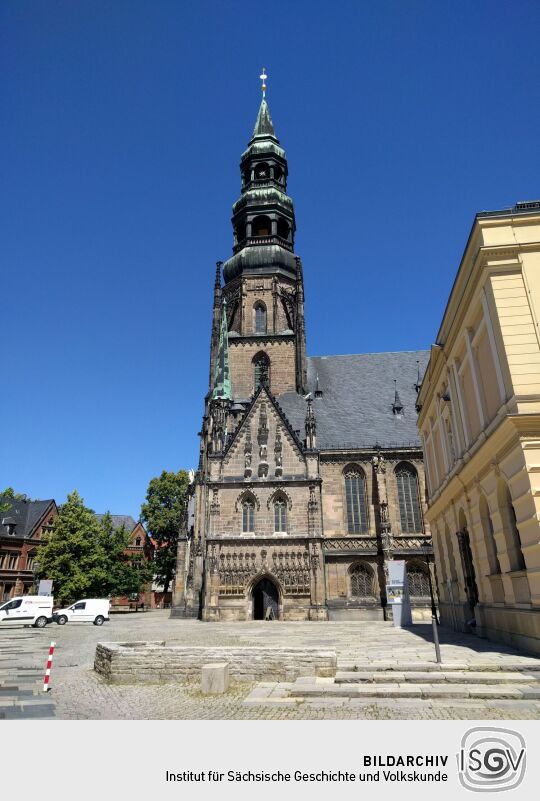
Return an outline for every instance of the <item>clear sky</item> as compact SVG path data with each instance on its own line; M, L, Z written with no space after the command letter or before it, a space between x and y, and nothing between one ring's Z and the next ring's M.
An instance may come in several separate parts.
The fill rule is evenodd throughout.
M0 193L3 384L2 388L0 482L36 498L63 499L75 487L95 510L138 515L149 479L162 471L196 466L203 399L207 386L214 261L231 255L231 206L240 193L239 158L250 137L260 101L259 75L264 64L269 74L267 97L275 127L289 159L289 192L295 201L298 255L303 256L309 355L427 348L433 340L476 211L500 208L540 196L539 145L540 4L535 0L456 1L274 0L270 3L208 0L4 0L0 5Z

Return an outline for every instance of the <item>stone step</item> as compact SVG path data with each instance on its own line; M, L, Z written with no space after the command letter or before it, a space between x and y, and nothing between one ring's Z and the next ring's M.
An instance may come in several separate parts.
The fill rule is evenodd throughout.
M287 694L291 699L317 699L322 700L334 698L348 698L352 699L377 698L484 699L540 700L540 688L527 685L492 685L448 684L419 684L413 685L377 684L373 683L369 685L353 684L296 684L290 687Z
M403 672L445 672L456 671L461 672L465 671L482 672L523 672L540 673L540 660L535 660L524 662L484 661L476 660L469 662L447 662L439 663L426 661L402 662L398 660L374 663L366 662L352 662L338 659L338 672L358 673L386 672L390 671Z
M367 684L372 683L393 684L467 684L482 685L511 684L527 684L540 686L540 671L472 671L396 671L377 671L355 672L337 671L335 679L335 684Z

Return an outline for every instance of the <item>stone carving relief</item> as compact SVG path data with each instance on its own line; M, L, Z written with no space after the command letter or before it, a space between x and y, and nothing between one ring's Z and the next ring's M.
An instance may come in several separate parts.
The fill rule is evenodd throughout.
M250 581L257 575L266 573L278 579L287 594L296 595L310 595L310 570L314 569L308 547L273 549L269 550L263 549L258 555L255 551L219 546L219 555L213 554L219 577L219 594L233 596L244 596Z
M247 430L245 443L244 446L244 467L245 465L244 474L244 478L250 478L252 474L251 464L252 462L252 450L251 431L249 427Z
M268 473L267 448L268 442L268 421L266 409L266 404L262 402L260 409L258 433L257 436L259 448L259 456L258 477L267 477Z
M281 433L279 429L277 429L274 447L275 473L276 477L281 477L283 473L283 465L282 456L283 444L281 438Z

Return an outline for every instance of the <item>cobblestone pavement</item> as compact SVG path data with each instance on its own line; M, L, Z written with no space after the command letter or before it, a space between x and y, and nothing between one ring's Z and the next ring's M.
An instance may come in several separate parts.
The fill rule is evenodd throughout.
M42 692L44 670L48 652L48 644L44 644L33 636L33 630L19 627L0 633L0 720L28 718L54 718L54 704L49 696ZM43 655L41 670L37 666L37 652ZM35 662L35 666L24 663Z
M117 615L100 628L87 624L50 625L43 630L23 629L0 632L0 680L7 686L17 686L21 676L27 676L29 682L41 681L50 641L56 641L50 692L38 700L46 709L44 715L67 719L535 719L540 718L540 705L537 701L405 699L297 699L284 697L282 686L277 683L235 684L222 696L202 696L197 683L146 685L108 685L92 669L96 642L117 641L164 640L169 644L212 645L289 645L337 648L340 669L353 669L356 664L382 665L434 660L433 645L430 639L430 625L418 624L407 630L395 629L387 623L292 623L286 622L207 623L170 619L168 610L144 613ZM499 645L467 635L460 635L441 629L443 661L472 665L489 662L502 667L507 663L538 664L538 660ZM24 705L29 702L22 697L12 705L21 711L9 716L31 717L31 711ZM267 698L252 702L259 689Z

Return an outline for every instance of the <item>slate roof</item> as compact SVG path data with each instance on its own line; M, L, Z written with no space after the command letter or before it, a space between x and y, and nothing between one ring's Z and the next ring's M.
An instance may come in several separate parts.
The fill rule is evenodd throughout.
M15 500L8 496L0 496L0 505L10 504L9 508L0 514L0 535L7 535L7 526L3 525L2 521L8 518L16 524L15 533L16 537L30 538L38 524L49 507L54 503L54 499L33 501L21 500Z
M119 529L123 525L127 531L131 532L136 527L137 523L132 516L128 515L110 515L112 519L114 529ZM96 514L96 518L101 521L105 514Z
M323 397L315 398L313 405L317 426L317 449L381 448L420 446L419 434L416 426L417 414L415 409L418 366L422 377L427 366L430 351L411 351L333 356L308 357L308 390L315 395L317 381ZM293 429L300 431L300 438L304 437L306 402L298 393L283 393L277 400ZM393 414L392 407L397 389L404 408L401 417Z

